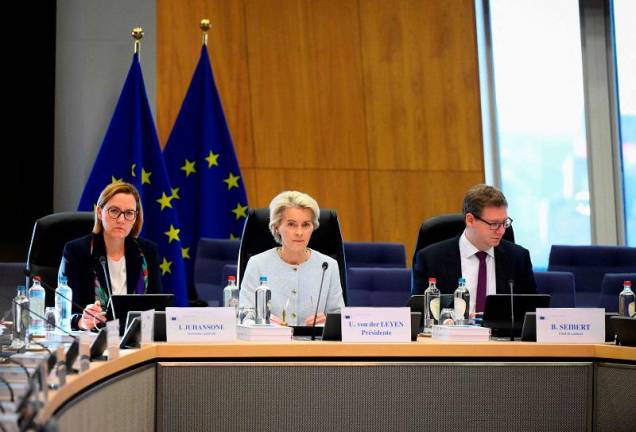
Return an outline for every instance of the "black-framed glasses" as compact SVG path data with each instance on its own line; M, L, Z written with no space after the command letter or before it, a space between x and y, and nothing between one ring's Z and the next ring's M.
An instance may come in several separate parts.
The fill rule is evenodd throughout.
M511 224L512 226L513 219L508 217L502 222L490 222L483 219L478 216L473 214L474 217L479 220L488 225L491 230L496 231L502 226L506 229L510 228Z
M122 210L116 207L109 207L106 211L110 218L117 220L122 214L124 215L124 219L128 221L133 221L135 220L137 215L137 211L129 209L130 210Z

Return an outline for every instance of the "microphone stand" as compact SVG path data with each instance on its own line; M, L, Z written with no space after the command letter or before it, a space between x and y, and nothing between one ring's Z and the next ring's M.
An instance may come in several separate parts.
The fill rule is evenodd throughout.
M114 306L112 303L112 292L110 284L109 275L106 262L106 258L102 255L99 259L99 261L103 270L105 280L107 289L108 291L109 299L106 308L107 310L110 305L113 315L113 319L117 319L115 312Z
M510 289L511 312L511 319L510 336L510 340L514 342L514 292L513 294L514 288L514 280L510 279L508 282Z
M325 274L328 267L328 263L326 261L322 263L322 275L321 280L318 297L317 299L315 312L313 321L312 325L312 329L311 334L312 332L311 341L315 340L316 335L315 334L315 330L318 310L324 281Z

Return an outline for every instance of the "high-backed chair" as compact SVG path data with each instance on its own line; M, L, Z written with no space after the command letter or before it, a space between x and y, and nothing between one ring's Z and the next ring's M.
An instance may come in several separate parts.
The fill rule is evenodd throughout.
M269 229L269 209L265 208L249 209L240 243L238 267L239 273L238 277L240 285L249 258L257 254L277 246ZM338 263L341 283L343 291L343 297L346 302L347 286L346 265L342 237L336 210L320 209L319 228L313 232L308 246L335 259Z
M576 303L575 280L574 275L570 272L534 272L534 277L537 288L537 294L548 294L551 296L550 303L550 307L557 308L569 308L576 307Z
M577 307L597 307L601 290L602 277L607 273L636 273L636 248L616 246L582 246L552 245L549 257L548 271L563 271L572 272L575 277Z
M94 222L94 216L92 212L61 212L42 217L35 222L26 265L27 283L30 287L32 276L40 275L43 285L55 289L57 285L57 277L64 247L67 242L91 233ZM52 295L47 295L47 305L53 305L54 299Z
M405 306L410 298L411 270L407 268L360 268L350 267L348 270L348 306L355 306L382 307L387 307L391 306L396 307Z
M606 312L618 312L619 293L623 290L623 285L624 281L631 281L633 292L636 288L636 273L606 273L603 277L601 284L601 291L598 303L598 307L605 308Z
M419 230L418 236L414 252L412 263L414 266L415 256L419 250L438 242L460 235L463 231L465 227L465 221L463 213L455 213L451 214L446 214L433 217L423 222ZM506 229L503 238L514 243L514 232L512 226Z
M194 285L199 299L206 302L211 306L217 306L222 305L222 291L225 285L225 281L223 278L223 269L226 264L237 264L240 240L201 238L198 244L193 272Z
M6 262L0 263L0 293L2 294L0 297L0 318L6 316L10 321L11 319L9 316L12 309L12 304L11 300L16 294L16 289L18 285L25 285L25 263L21 262Z
M356 267L387 267L404 268L406 264L406 255L404 245L399 243L377 242L344 242L344 249L346 260L347 268Z

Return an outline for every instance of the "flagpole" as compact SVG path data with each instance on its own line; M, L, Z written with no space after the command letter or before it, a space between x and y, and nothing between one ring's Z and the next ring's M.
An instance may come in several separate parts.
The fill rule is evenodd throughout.
M139 27L134 27L131 34L134 40L134 53L139 55L140 57L140 42L143 37L144 33L144 32L143 28Z
M202 37L202 44L203 46L207 46L208 38L207 31L211 28L211 24L209 19L202 19L200 22L200 28L203 32Z

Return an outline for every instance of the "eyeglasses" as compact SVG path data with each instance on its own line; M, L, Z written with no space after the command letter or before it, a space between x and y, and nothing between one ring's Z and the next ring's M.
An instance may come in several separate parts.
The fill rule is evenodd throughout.
M124 219L128 221L133 221L136 219L137 211L133 210L122 210L116 207L110 207L106 210L110 218L117 220L122 214L124 215Z
M488 225L491 230L496 231L502 226L506 229L510 228L511 224L512 226L513 219L509 218L510 217L506 218L503 222L490 222L483 219L478 216L473 214L474 217L479 220Z

